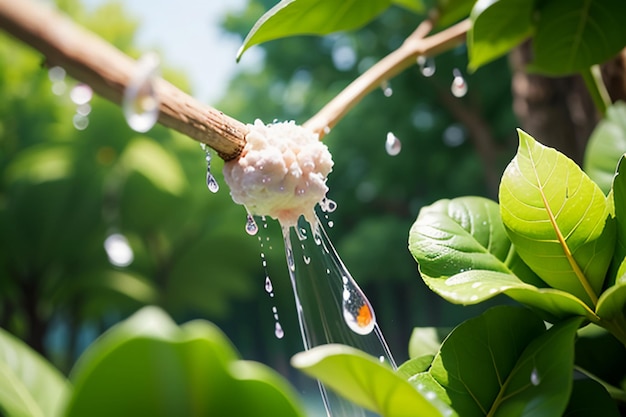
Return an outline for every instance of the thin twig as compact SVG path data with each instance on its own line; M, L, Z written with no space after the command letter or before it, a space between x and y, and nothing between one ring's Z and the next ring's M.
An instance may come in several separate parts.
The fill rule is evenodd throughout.
M74 78L89 85L96 93L117 104L121 103L125 88L136 72L136 65L135 61L99 37L75 24L70 19L40 2L36 3L31 0L0 0L0 28L41 52L46 58L46 64L50 66L57 65L62 67ZM243 148L248 130L245 124L236 120L209 106L203 104L166 81L159 78L155 84L155 90L160 102L159 123L182 133L211 147L225 160L235 159Z
M426 19L418 27L405 41L400 47L374 65L351 83L340 93L322 108L319 112L306 122L304 126L317 133L321 137L337 124L339 120L367 94L415 63L418 56L433 56L446 51L460 44L465 40L465 35L472 25L469 20L462 21L441 32L425 37L432 29L432 22Z

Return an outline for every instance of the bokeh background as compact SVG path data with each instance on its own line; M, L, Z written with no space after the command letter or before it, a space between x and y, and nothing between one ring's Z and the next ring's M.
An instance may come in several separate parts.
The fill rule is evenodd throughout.
M86 102L74 80L49 72L40 55L0 32L0 326L20 337L66 372L89 343L109 327L146 304L159 305L180 322L204 317L224 330L244 358L262 361L294 379L287 359L303 348L278 225L272 223L264 250L276 297L270 300L264 289L265 272L261 264L259 239L245 234L246 211L232 202L221 175L221 161L215 157L211 168L222 188L216 195L207 191L205 154L197 143L159 126L142 135L129 129L119 108L95 96ZM536 107L546 115L567 113L568 106L587 104L576 79L540 80L519 72L528 54L523 48L471 74L466 74L467 52L464 45L435 58L436 74L425 78L417 64L391 82L392 96L374 90L324 138L336 162L329 179L330 197L338 203L328 232L343 261L373 303L381 327L398 362L406 360L408 340L414 326L452 326L488 307L490 303L475 307L453 306L433 295L422 282L407 247L408 230L422 207L442 198L476 194L496 199L499 177L516 150L516 127L534 123L530 132L545 143L567 137L559 148L579 161L581 145L596 119L583 116L576 120L548 117L543 125L531 112ZM423 17L394 7L360 31L320 37L294 37L253 47L237 65L234 56L245 34L274 1L267 0L151 2L147 1L57 0L58 8L135 58L150 50L161 54L163 76L181 88L243 122L289 120L303 123L357 76L399 45ZM457 98L449 92L455 68L462 72L470 89L465 97ZM395 157L385 153L385 137L390 131L400 138L403 150ZM286 337L276 339L271 306L277 307ZM558 134L542 135L547 127Z

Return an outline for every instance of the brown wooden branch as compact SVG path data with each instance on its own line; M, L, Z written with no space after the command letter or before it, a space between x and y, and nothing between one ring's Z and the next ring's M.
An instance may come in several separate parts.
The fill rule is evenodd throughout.
M418 56L430 57L451 49L465 41L466 34L472 23L467 19L442 31L427 37L433 26L430 20L423 21L417 28L404 42L400 47L374 65L351 83L339 94L322 108L319 112L306 122L304 126L317 133L321 138L353 107L366 95L373 90L380 87L382 83L392 78L409 67L416 64L416 60Z
M30 0L0 0L0 28L38 50L45 56L47 65L57 65L62 67L74 78L89 85L96 93L117 104L121 104L125 88L138 69L135 61L96 35L75 24L68 18L42 2L34 2ZM248 129L246 125L197 100L159 77L155 83L155 90L160 102L159 123L184 134L195 140L206 144L213 149L226 161L238 157L245 144L245 139Z

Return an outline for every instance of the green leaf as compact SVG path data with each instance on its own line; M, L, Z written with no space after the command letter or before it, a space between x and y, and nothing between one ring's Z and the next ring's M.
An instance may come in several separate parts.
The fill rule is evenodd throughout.
M437 25L440 27L447 27L464 18L468 17L476 0L436 0L438 13L437 20Z
M187 181L183 170L178 160L165 149L162 145L155 141L144 137L136 137L130 143L125 150L122 156L122 163L125 168L140 173L148 179L153 185L166 192L176 195L180 195L187 186Z
M603 285L606 272L612 257L615 238L614 224L610 219L610 205L599 187L585 175L575 163L554 149L543 146L523 131L518 130L520 141L518 152L506 169L501 180L499 196L502 219L510 237L522 259L539 276L552 287L570 293L590 306L595 305L599 293Z
M395 417L406 416L419 417L449 415L453 415L451 410L439 401L431 402L408 382L377 359L349 346L329 344L316 347L304 352L296 354L291 361L293 366L318 379L327 386L346 398L363 407L378 413L385 417Z
M71 389L70 385L60 372L27 345L4 330L0 328L0 414L10 417L49 417L56 416Z
M358 0L345 0L339 3L335 0L282 0L264 14L255 24L244 40L243 44L236 55L238 60L250 46L281 38L298 35L325 35L333 32L356 29L367 23L388 8L391 4L391 0L369 0L365 2Z
M605 117L597 125L592 134L586 147L583 166L584 170L592 180L594 180L607 195L611 188L615 174L615 169L620 158L626 151L626 103L622 102L617 102L608 108Z
M409 233L409 249L418 263L422 279L432 290L448 301L459 304L475 304L503 293L523 303L540 309L548 314L550 322L572 315L594 316L593 312L580 300L566 292L543 288L545 284L521 261L507 235L501 220L498 204L482 197L463 197L451 200L441 200L421 210Z
M616 283L626 282L626 189L626 168L625 157L622 156L617 166L617 173L613 178L612 193L616 230L616 238L615 251L613 257L611 268L611 272L609 276L610 284Z
M553 0L541 2L533 43L534 60L528 69L552 75L563 75L578 72L596 64L602 63L617 54L626 44L626 26L623 21L624 4L622 0Z
M296 395L288 384L272 370L258 363L237 360L237 356L229 341L218 328L208 322L194 321L179 327L162 311L152 306L141 310L126 321L114 327L88 348L73 371L75 389L66 411L66 417L130 415L170 416L174 415L221 416L268 415L285 416L304 416L296 401Z
M403 376L407 379L417 374L427 371L430 367L435 356L436 355L425 355L410 359L404 363L397 369L397 373Z
M505 54L531 35L533 28L532 16L534 5L532 1L524 0L478 0L471 12L472 27L468 33L467 41L469 60L469 70L474 71L483 65L496 59Z
M427 7L424 3L424 0L392 0L392 3L414 12L418 14L422 14L426 12Z
M563 417L587 417L591 415L606 417L619 417L620 415L616 404L602 385L595 381L590 379L584 379L580 380L575 380L573 385L571 397Z
M409 342L409 358L416 358L427 355L435 355L438 351L442 342L452 329L450 328L421 327L417 327L413 329Z
M464 417L483 416L560 416L566 407L571 387L574 352L574 337L583 318L568 319L546 330L543 321L530 311L519 307L501 306L489 310L478 317L462 323L446 339L429 372L446 391L455 410Z

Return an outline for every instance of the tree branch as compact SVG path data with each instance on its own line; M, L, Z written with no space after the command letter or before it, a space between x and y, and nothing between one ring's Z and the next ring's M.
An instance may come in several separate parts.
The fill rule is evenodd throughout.
M433 56L446 51L464 42L466 34L472 25L468 18L443 31L427 37L426 36L432 29L433 25L431 21L426 19L417 28L404 42L400 47L374 65L351 83L339 94L322 108L319 112L306 122L304 126L317 133L321 138L353 107L362 100L364 96L415 63L418 56Z
M124 91L137 69L135 61L96 35L82 28L63 15L49 7L29 0L0 0L0 28L41 52L46 58L47 65L52 66L57 65L63 67L70 76L89 85L96 93L117 104L121 104ZM155 83L155 90L160 102L158 123L184 134L211 147L226 161L238 157L245 144L245 139L248 129L245 124L234 119L211 107L201 103L163 79L158 78Z

